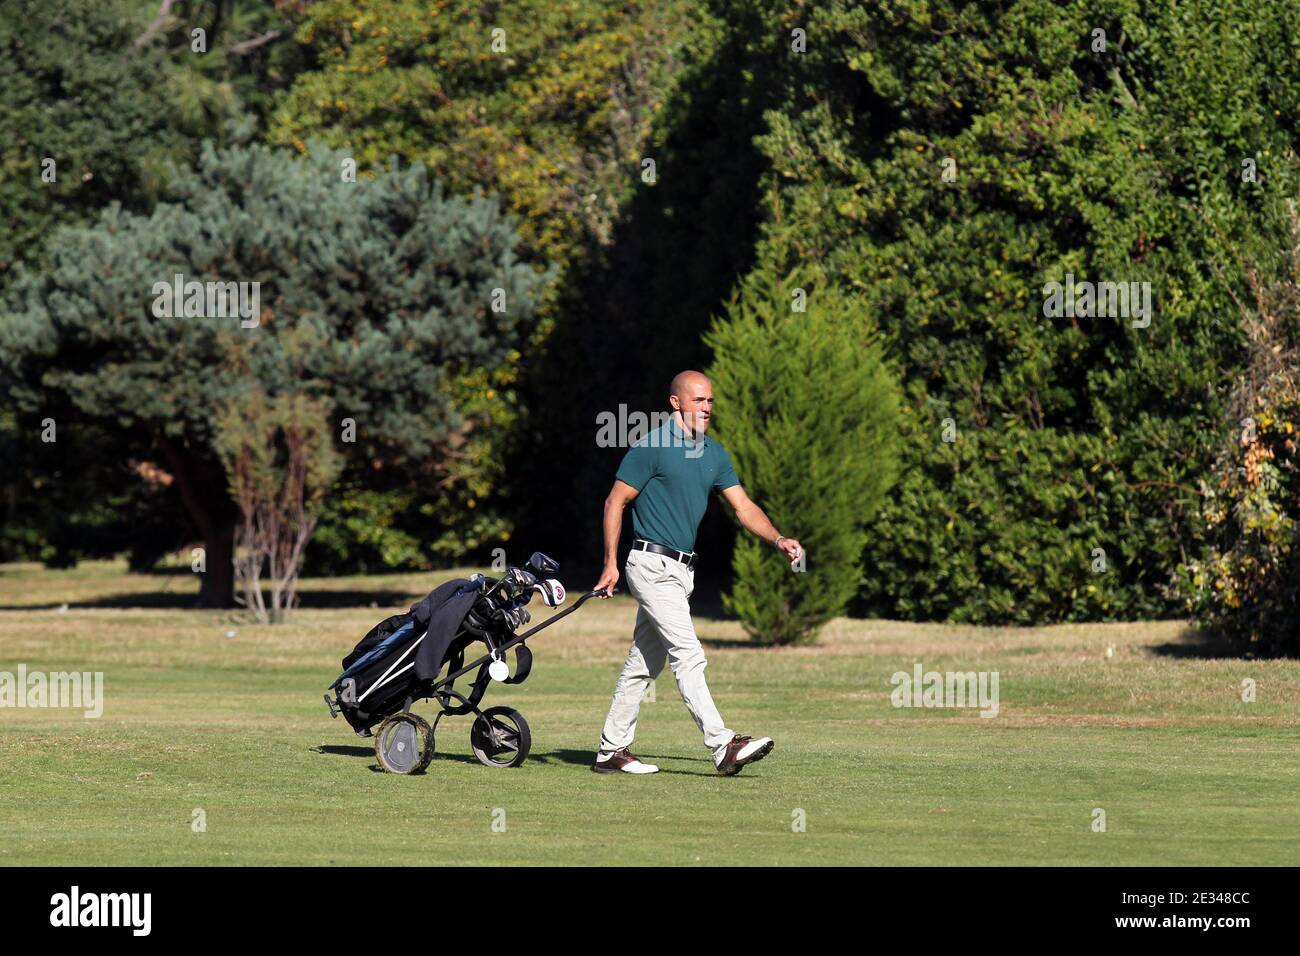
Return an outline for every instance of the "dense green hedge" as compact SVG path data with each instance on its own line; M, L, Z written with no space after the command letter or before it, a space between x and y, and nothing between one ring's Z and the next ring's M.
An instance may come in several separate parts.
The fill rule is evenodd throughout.
M833 281L862 292L887 338L906 385L904 474L864 557L863 610L901 618L996 622L1104 619L1170 614L1179 608L1162 590L1173 568L1203 541L1196 486L1219 440L1223 392L1242 349L1233 294L1244 295L1239 259L1253 250L1281 247L1286 225L1278 198L1294 194L1297 179L1286 161L1300 109L1300 65L1293 53L1300 8L1293 0L1065 3L1038 0L1002 5L896 0L887 4L832 2L787 17L771 43L788 44L795 25L807 29L807 53L790 53L785 98L760 142L782 191L770 210L769 243L777 232ZM1081 280L1151 282L1154 307L1148 328L1121 318L1046 317L1043 287L1069 274ZM1242 175L1247 158L1255 163L1255 182Z

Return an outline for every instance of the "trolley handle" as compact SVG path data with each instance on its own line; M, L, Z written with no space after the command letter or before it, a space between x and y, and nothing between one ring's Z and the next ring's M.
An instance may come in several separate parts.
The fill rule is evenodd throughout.
M618 593L617 589L610 590L606 588L602 588L597 590L593 590L581 596L575 603L573 607L575 609L587 600L593 597L602 597L611 596L616 593Z

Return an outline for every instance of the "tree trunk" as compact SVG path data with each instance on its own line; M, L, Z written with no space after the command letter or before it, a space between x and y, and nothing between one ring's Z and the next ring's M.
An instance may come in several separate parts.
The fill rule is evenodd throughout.
M234 580L234 523L230 522L213 528L213 535L205 534L204 541L206 560L206 571L202 575L198 602L204 607L222 608L234 606L233 590Z
M228 492L224 470L217 464L200 460L165 436L158 436L157 441L170 472L174 475L183 505L195 527L203 537L205 553L205 571L201 574L199 600L200 606L222 608L234 606L234 544L237 509Z

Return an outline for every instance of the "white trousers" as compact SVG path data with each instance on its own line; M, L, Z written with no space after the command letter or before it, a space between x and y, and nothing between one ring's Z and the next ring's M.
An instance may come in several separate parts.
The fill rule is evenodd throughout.
M630 552L623 571L628 590L639 603L632 644L616 688L600 740L600 753L611 753L632 745L641 701L647 687L669 662L683 700L717 763L735 732L725 727L709 691L704 674L707 662L690 615L689 600L694 588L694 571L673 558L636 549Z

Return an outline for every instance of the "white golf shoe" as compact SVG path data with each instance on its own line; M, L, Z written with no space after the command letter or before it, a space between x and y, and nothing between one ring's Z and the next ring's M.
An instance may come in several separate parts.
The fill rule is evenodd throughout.
M608 754L598 754L592 768L593 772L604 773L614 773L619 772L635 774L647 774L659 772L658 766L644 763L626 748L616 752Z

